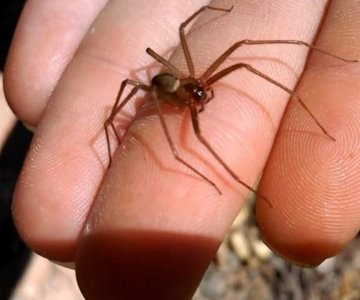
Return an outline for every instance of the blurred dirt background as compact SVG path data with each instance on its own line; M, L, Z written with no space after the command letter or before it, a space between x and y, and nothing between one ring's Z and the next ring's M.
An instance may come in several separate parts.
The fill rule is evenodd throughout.
M198 300L287 299L299 300L303 299L320 300L334 299L353 300L360 299L360 239L356 238L339 256L328 260L318 267L312 269L300 268L287 263L275 255L262 243L254 217L254 199L250 199L247 204L240 212L213 262L209 268L193 299ZM0 92L0 242L1 246L0 265L0 300L22 300L65 299L70 300L83 299L76 283L74 271L57 265L32 253L20 240L13 225L10 208L13 190L32 135L29 131L16 121L6 104L3 92L1 79ZM23 4L21 0L3 1L0 8L0 70L2 70L15 25Z

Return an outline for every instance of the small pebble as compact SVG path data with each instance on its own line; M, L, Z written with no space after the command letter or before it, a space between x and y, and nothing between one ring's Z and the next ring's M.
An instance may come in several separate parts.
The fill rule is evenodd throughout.
M226 238L220 246L216 254L216 261L219 267L223 267L227 265L229 261L230 250L229 249L227 245L227 241Z
M230 240L231 246L232 246L239 259L243 261L247 261L249 258L251 254L249 243L242 232L236 232L232 234L231 233Z
M223 298L226 293L228 288L226 280L225 281L226 275L221 272L212 272L207 274L207 275L202 282L200 286L200 289L202 294L210 299L223 299Z
M243 227L244 223L248 220L250 212L249 207L248 205L245 205L239 212L234 221L232 224L231 229L235 229L235 230Z
M273 253L267 246L264 242L258 239L256 240L254 240L251 242L253 250L255 254L260 260L265 261L269 260Z
M327 259L326 260L322 262L319 266L316 267L316 271L320 274L325 275L329 273L334 271L335 265L335 261L336 263L335 257Z

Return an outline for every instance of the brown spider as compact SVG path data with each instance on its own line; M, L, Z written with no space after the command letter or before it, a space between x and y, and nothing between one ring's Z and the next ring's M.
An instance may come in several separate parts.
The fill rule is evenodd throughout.
M124 80L121 85L110 115L104 124L109 158L109 168L112 163L110 141L108 127L111 126L120 145L120 139L114 125L114 119L129 100L140 90L152 92L159 118L167 140L169 145L176 160L180 162L195 173L212 186L221 194L220 190L215 183L183 159L179 155L172 140L162 112L159 99L161 99L170 104L180 107L187 107L190 111L193 129L197 138L236 181L254 193L257 193L252 187L240 179L233 171L213 149L201 133L198 117L198 113L204 110L205 106L214 96L212 85L223 77L236 70L243 69L252 73L277 86L296 98L300 104L310 116L325 135L334 142L335 140L325 129L316 118L302 100L295 92L248 64L244 63L237 63L215 73L215 72L222 64L235 50L244 45L275 44L292 44L304 46L328 56L347 62L359 62L356 60L349 60L327 52L305 42L297 40L242 40L234 44L223 53L219 58L214 61L200 77L195 78L195 73L194 66L185 36L184 29L193 19L206 10L211 10L229 12L233 9L233 6L227 9L209 6L203 6L180 25L179 30L180 39L189 72L189 76L185 77L174 65L151 49L147 47L146 52L156 60L167 68L168 72L159 74L152 78L151 85L147 85L137 81L129 79ZM124 90L127 85L132 85L134 86L128 95L120 103L120 99ZM270 207L272 206L270 202L266 197L259 195L267 202Z

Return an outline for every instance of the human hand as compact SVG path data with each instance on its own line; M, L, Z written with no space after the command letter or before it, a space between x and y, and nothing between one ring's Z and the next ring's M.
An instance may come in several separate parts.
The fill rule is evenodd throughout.
M23 239L37 252L53 260L76 262L79 285L87 299L105 299L113 297L128 299L182 299L190 297L236 214L243 204L247 191L234 181L199 143L193 135L188 115L174 114L166 116L171 131L181 153L220 186L224 196L219 196L213 188L180 165L173 158L158 119L153 116L154 110L140 110L114 157L112 168L107 172L107 149L102 129L106 114L113 103L121 81L154 62L144 51L149 46L161 54L178 45L178 25L206 2L152 1L112 1L98 0L91 3L79 1L28 1L18 28L6 68L5 87L9 102L16 113L24 122L36 126L34 140L17 187L14 202L14 217ZM329 141L295 101L291 102L283 117L288 95L276 87L253 75L238 71L214 86L216 96L200 116L200 123L208 140L242 179L251 185L265 167L259 191L272 201L272 210L263 200L257 202L257 218L267 244L284 257L301 264L315 265L340 251L359 230L357 199L360 193L356 184L360 165L359 126L359 64L340 63L322 55L313 54L296 90L326 128L335 136L336 142ZM241 1L230 14L206 13L201 18L211 17L190 36L189 42L198 75L233 42L246 38L313 40L325 11L326 1L319 1L316 7L313 1L288 1L270 6L260 2ZM360 9L354 1L333 1L316 41L317 46L347 58L360 58L359 20ZM243 47L231 56L233 62L246 61L291 88L296 84L305 62L307 50L299 46L264 46ZM178 50L171 61L182 69L187 70L181 54ZM228 7L228 2L216 1L213 6ZM129 120L120 124L125 129L130 124ZM126 112L134 112L133 106Z

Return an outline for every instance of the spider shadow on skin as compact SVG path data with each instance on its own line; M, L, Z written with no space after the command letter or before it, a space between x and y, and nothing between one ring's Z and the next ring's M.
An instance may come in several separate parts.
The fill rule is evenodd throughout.
M169 120L169 117L176 115L181 121L180 129L177 131L171 130L171 125L169 128L170 133L173 138L173 142L181 157L187 160L189 155L196 159L197 163L191 163L196 166L200 161L204 169L210 170L211 178L219 183L224 184L231 189L238 189L236 181L233 181L231 177L224 176L224 172L220 171L222 167L215 159L211 157L205 159L203 154L207 152L205 148L201 150L195 150L204 147L196 137L192 128L189 110L185 107L179 107L166 103L162 102L162 112L165 119ZM129 134L138 141L148 152L157 164L165 171L169 171L199 179L201 181L203 180L195 174L176 170L173 168L169 168L167 164L163 162L157 150L146 141L143 137L132 132ZM271 117L265 108L254 98L229 84L220 82L216 84L219 86L224 87L237 94L242 94L238 97L244 98L244 96L256 105L263 114L273 123ZM160 120L155 106L153 101L147 101L141 108L135 118L143 120L148 117L154 117L160 125ZM202 119L206 122L206 114L207 108L200 115L205 117ZM194 146L190 146L191 134L195 139L191 141ZM171 148L163 150L169 152L171 156ZM228 123L224 118L218 121ZM209 142L211 145L211 139L205 137ZM160 134L163 134L163 138L165 139L165 134L161 131ZM206 176L208 176L208 172L204 172ZM173 160L176 161L174 156Z
M188 113L184 112L180 134L180 140L182 148L188 151L205 165L211 168L213 172L217 175L217 177L221 178L219 171L215 171L217 168L207 160L202 157L199 152L194 149L189 147L189 144L186 143L187 138L186 137L191 131L189 127L191 123ZM145 71L148 80L146 81L150 82L152 77L161 72L161 69L167 69L163 66L159 71L160 64L155 61L149 66L145 66L141 68L131 71L129 78L139 78L139 72ZM260 106L261 110L265 113L267 117L273 125L275 127L274 123L271 117L264 107L254 98L247 94L243 92L236 89L237 93L240 93L247 98L251 99L258 106ZM156 157L156 152L150 149L146 143L142 138L142 144L148 149L152 156L159 165L166 170L171 170L166 168L164 164L160 162L159 157ZM282 64L290 69L295 76L296 76L295 70L281 60L274 58L261 58L262 60L271 61ZM162 57L168 57L170 53L174 53L176 50L175 46L166 51L165 54L162 54ZM148 101L141 101L141 105L137 106L136 113L133 117L137 119L140 108ZM252 57L246 57L242 60L259 60L260 58ZM235 87L222 83L217 83L217 85L228 86L231 90ZM122 128L121 124L116 124L116 128ZM195 28L194 32L200 28L198 27L204 26L204 23L200 26ZM229 180L227 180L227 185L230 186L231 184ZM116 118L115 123L117 123L120 118ZM150 71L156 69L156 72ZM138 80L143 82L146 80ZM140 140L140 136L136 137ZM120 136L124 136L121 133ZM128 128L131 124L126 127ZM144 115L144 112L141 113Z
M328 140L328 137L324 135L321 131L318 131L318 128L314 125L312 121L304 110L296 104L296 99L290 99L289 102L294 101L295 103L293 108L289 109L290 102L285 109L282 117L279 124L279 128L276 133L275 139L281 134L291 135L295 133L297 134L301 134L315 137L318 139L323 139ZM305 129L295 128L293 126L294 122L292 121L300 117L298 116L304 116L303 118L308 122L301 122ZM286 126L282 125L287 122ZM309 128L305 128L305 126L308 127ZM281 133L280 129L281 127Z
M161 153L154 148L154 145L151 145L149 141L148 141L139 134L134 132L131 132L131 138L135 138L137 142L139 142L156 164L165 172L169 172L196 179L200 182L204 182L201 177L198 176L194 173L184 170L183 171L178 168L173 168L169 167L170 163L166 163L161 157ZM171 149L165 149L167 150L171 153ZM179 164L179 167L181 167L181 164ZM175 163L176 161L174 157Z
M188 115L188 110L184 107L179 107L166 103L161 102L162 111L163 115L169 125L171 124L168 119L176 115L176 117L181 119L180 131L175 132L171 130L172 126L168 126L176 148L178 150L181 157L184 157L184 151L180 149L184 149L184 143L183 136L186 136L194 131L189 127L191 123L190 119L185 117ZM178 169L170 168L168 163L164 163L159 152L147 141L138 133L131 132L131 135L139 141L158 165L160 167L165 171L169 171L187 176L198 179L203 182L201 178L194 173L187 171L181 171ZM139 112L135 119L145 120L147 118L154 118L157 123L161 125L157 110L155 106L154 99L150 101L146 102ZM214 169L207 159L206 160L200 156L199 157L206 167ZM165 139L165 134L161 128L160 132L161 138ZM173 155L169 146L165 150L171 155ZM187 127L182 126L185 123L187 123ZM180 145L176 142L179 141ZM174 156L174 161L176 161ZM182 165L179 163L180 167Z
M140 96L134 97L133 101L135 109L135 113L129 112L122 110L116 117L114 121L115 127L117 132L122 139L128 130L136 116L137 112L146 100L145 101L146 96ZM90 140L90 144L99 162L103 167L104 170L106 170L108 166L107 157L106 142L104 127L102 126L95 136ZM111 130L110 133L111 138L110 140L113 152L112 154L114 154L119 145L118 144L114 133ZM112 109L112 105L107 105L104 110L103 118L104 122L110 113ZM105 153L105 155L101 153Z
M129 75L127 78L136 80L145 84L150 85L152 78L160 73L165 70L166 72L166 67L163 66L156 61L152 59L152 63L142 67L129 71ZM127 114L126 126L123 124L126 122L121 122L121 118L117 115L114 121L118 133L119 128L123 130L119 135L120 138L122 138L131 124L133 119L135 118L139 110L145 102L144 97L140 97L136 94L133 99L130 100L130 102L135 102L135 113L132 115ZM175 46L170 48L160 55L168 60L170 58L166 58L174 55L176 51L181 51L182 59L185 60L183 49ZM205 22L194 28L190 28L188 35L200 29L206 25L206 24L222 17L225 14L221 14L213 17L209 17ZM106 107L106 116L108 113L113 108ZM101 162L103 162L101 155L97 152L97 156ZM110 129L111 141L114 137L114 134ZM99 136L100 135L96 135L94 140L92 142L93 145ZM277 61L284 64L282 61L274 59L267 59L270 60ZM146 76L140 76L145 72ZM187 76L186 72L184 72L184 76ZM124 115L123 110L120 114ZM144 93L144 91L140 91L140 93ZM120 87L121 82L120 80L119 87ZM127 94L125 90L124 95ZM102 163L105 166L106 168L106 164ZM231 60L231 57L228 59ZM106 117L103 118L106 120Z
M184 107L179 107L166 103L162 103L162 112L165 119L167 120L175 115L180 119L180 128L176 131L172 130L172 125L168 128L173 139L174 144L181 157L186 159L187 161L195 159L195 162L191 164L199 166L199 161L202 166L202 172L208 176L210 172L211 179L222 185L232 189L238 189L236 181L232 181L232 177L224 177L224 172L221 172L221 164L211 157L205 159L202 153L206 153L206 149L199 151L197 151L202 145L200 141L196 139L194 131L193 132L189 111ZM202 178L191 172L185 170L181 171L175 166L170 168L169 165L173 162L166 163L158 151L142 135L130 130L128 138L135 138L143 147L147 151L154 161L163 171L170 172L197 179L201 182L207 183ZM154 118L159 125L161 124L153 101L148 101L141 109L135 119L145 120L147 118ZM168 151L169 156L173 156L170 147L165 147L164 151ZM192 134L195 139L191 141L195 145L191 148L189 144ZM165 139L165 135L161 130L159 134L164 136L160 138ZM177 163L174 156L173 161ZM167 125L171 125L169 121ZM181 167L180 162L178 167ZM210 170L208 172L203 170Z
M115 127L121 139L125 134L135 119L144 117L148 114L158 115L154 110L151 113L145 112L147 104L151 102L149 93L142 91L146 96L141 96L135 95L131 102L135 101L135 112L132 114L121 111L114 120ZM222 179L219 181L226 181L226 186L235 186L229 179L225 180L216 166L215 163L203 158L203 156L188 145L186 136L194 133L189 127L191 123L188 113L184 112L183 117L182 124L180 133L173 133L176 134L180 134L180 142L182 147L189 152L205 165L208 168L210 168L216 177ZM158 74L162 71L158 71L161 66L155 60L151 65L142 67L129 72L129 78L137 78L138 81L142 82L146 81L139 76L139 72L145 71L147 77L147 81L151 81L152 76L149 74ZM150 145L138 135L134 135L148 151L157 163L165 170L170 171L176 171L165 166L158 156L156 151L151 149ZM251 96L235 88L235 89L237 93L241 93L241 98L245 97L249 99L262 110L273 125L274 123L271 118L271 117L263 106ZM171 105L164 105L169 106L167 111L164 115L179 113L179 108ZM112 150L117 148L121 145L118 145L113 132L111 132L112 140ZM228 84L220 82L216 85L219 86L226 87L230 89L234 89L234 87ZM267 59L270 60L285 64L280 60L271 58ZM112 108L110 107L106 107L107 115ZM190 173L180 172L179 173L188 175ZM170 48L167 53L174 52ZM191 177L198 178L194 173ZM98 155L100 161L104 160ZM103 164L105 169L107 164ZM200 114L205 116L206 113ZM155 69L157 71L151 71ZM104 121L106 118L104 115Z
M189 136L194 134L192 129L189 111L185 108L180 108L166 103L162 103L162 108L163 116L167 119L174 115L181 119L181 123L180 130L175 132L170 130L171 126L168 126L177 149L179 150L181 157L186 157L188 160L188 155L194 158L203 165L203 168L210 170L211 177L223 184L232 189L237 189L236 182L232 182L231 177L224 177L223 172L220 171L222 165L218 165L216 159L214 162L211 158L205 159L201 152L206 152L206 149L202 151L196 151L197 147L202 147L201 142L195 139L196 144L191 148L189 144ZM161 157L160 152L155 149L153 145L140 134L130 130L129 134L123 142L126 144L126 140L133 138L143 147L152 158L155 163L164 171L183 175L199 180L199 182L204 182L201 178L194 174L185 170L181 171L175 167L173 168L168 166L172 162L166 163ZM145 102L132 121L135 121L139 119L144 120L147 118L152 118L156 119L155 122L160 122L154 102L150 100ZM169 151L169 155L171 155L171 149L166 149L163 151ZM259 104L254 98L254 101L258 106ZM121 122L122 117L118 118ZM204 120L207 118L204 114ZM230 89L234 89L228 85ZM117 124L117 128L121 125ZM131 124L128 124L128 129ZM265 112L267 112L263 109L261 110ZM165 133L163 137L165 140ZM207 174L209 172L203 172ZM176 162L175 157L174 160Z
M114 124L120 138L122 139L133 122L142 106L150 99L150 94L140 90L131 100L126 106L127 107L132 106L130 112L128 112L124 109L116 115ZM105 171L108 166L107 155L101 154L102 153L108 153L104 145L106 145L106 139L103 125L97 133L90 141L90 144L98 160ZM151 81L151 73L157 74L159 67L157 62L153 61L151 64L129 71L129 76L127 77L146 84ZM105 122L110 113L113 108L117 93L120 88L121 82L127 78L121 78L118 85L114 90L114 95L111 104L105 106L104 111L103 124ZM112 148L112 156L116 150L120 145L117 142L114 132L110 130L110 140ZM130 88L128 86L124 93L125 96ZM145 71L146 80L141 76Z
M192 128L190 115L188 111L183 114L183 118L180 133L180 142L183 149L205 165L209 166L213 175L211 176L215 181L217 180L224 184L229 188L234 189L238 189L239 184L230 176L224 175L224 172L220 171L223 167L217 161L210 156L206 160L203 154L207 152L206 148L204 148L200 141L195 138L195 140L190 139L190 135L196 136ZM246 93L245 93L229 84L223 82L215 84L219 87L227 89L232 92L238 94L239 101L243 101L246 99L255 105L264 116L268 119L275 131L276 127L271 117L265 108L253 97ZM205 109L199 116L200 120L199 121L200 125L210 117L207 113L208 111L206 107ZM215 122L220 122L226 126L233 126L233 123L229 122L226 118L219 118ZM203 137L212 145L212 142L210 134L203 133ZM207 106L208 107L212 105L211 101ZM216 94L215 97L212 101L216 101ZM212 130L207 129L206 131L212 132ZM212 116L212 121L214 121L214 116ZM210 114L214 114L211 111ZM243 177L243 173L241 177Z

